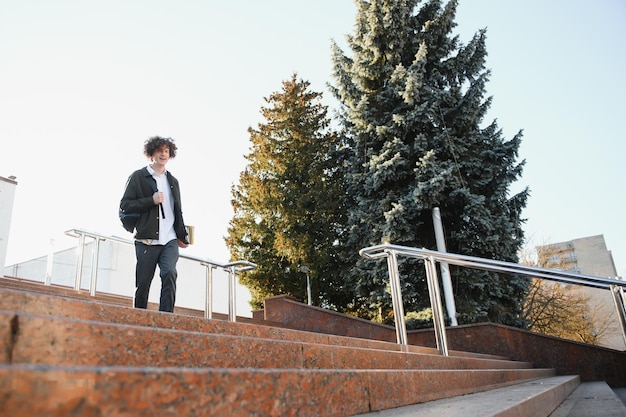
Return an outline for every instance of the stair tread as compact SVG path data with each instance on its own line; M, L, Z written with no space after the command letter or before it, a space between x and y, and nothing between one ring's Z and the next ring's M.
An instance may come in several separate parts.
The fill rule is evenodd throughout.
M626 407L612 389L603 381L581 383L576 389L549 417L587 417L591 416L598 417L622 417L626 416Z
M531 417L546 416L560 404L576 387L580 382L579 376L556 376L548 378L526 382L515 385L472 394L443 399L420 404L362 414L354 417L418 417L435 416L458 417L479 416L484 417L507 416L527 416ZM537 401L537 396L543 396L542 401ZM587 417L595 414L586 414ZM543 410L537 410L539 406Z

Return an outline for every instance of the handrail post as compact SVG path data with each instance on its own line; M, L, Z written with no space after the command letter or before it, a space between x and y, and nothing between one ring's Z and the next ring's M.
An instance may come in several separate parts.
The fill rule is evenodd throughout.
M237 266L233 265L228 268L229 278L229 302L228 317L230 322L236 322L236 308L235 304L236 294L235 295L236 289L236 267Z
M438 280L437 275L435 259L431 256L424 259L431 306L433 313L433 320L437 347L441 354L445 356L449 356L445 326L445 322Z
M77 259L75 280L74 287L75 291L80 291L82 278L83 261L85 241L85 233L79 233L79 239Z
M206 268L206 289L205 306L204 319L212 319L212 300L213 280L213 276L212 271L216 268L213 264L203 263Z
M610 285L610 289L618 315L618 319L620 323L622 331L622 335L626 344L626 299L623 287L616 285Z
M94 246L92 250L92 265L91 272L90 295L95 297L96 293L97 279L99 257L99 248L101 239L98 237L94 237Z
M397 343L403 345L408 345L408 340L404 315L404 311L401 290L398 267L397 260L397 253L393 250L385 250L387 257L387 261L391 287L392 300L397 338Z
M243 272L253 270L257 268L257 264L247 261L240 260L233 262L221 266L229 273L229 321L236 322L236 309L235 305L236 297L236 275Z

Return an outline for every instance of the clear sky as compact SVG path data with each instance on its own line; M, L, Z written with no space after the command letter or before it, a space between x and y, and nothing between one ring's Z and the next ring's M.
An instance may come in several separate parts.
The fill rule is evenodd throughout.
M244 155L250 150L247 128L261 122L260 109L265 99L295 72L323 94L328 105L335 105L325 84L332 81L330 44L332 38L345 47L345 35L353 32L356 8L350 0L268 0L214 1L118 0L96 1L62 0L0 0L0 177L18 177L6 265L47 254L53 238L58 249L74 246L77 240L63 236L65 230L75 228L127 237L117 218L118 205L128 174L147 163L142 154L143 141L154 134L175 138L180 154L167 166L181 183L185 221L196 226L196 243L185 253L227 262L229 255L223 240L231 217L230 190L245 165ZM620 276L626 276L626 190L624 126L626 89L626 3L622 0L460 0L456 28L465 44L480 28L487 28L488 67L493 71L486 91L494 100L486 123L496 118L507 139L524 129L520 158L527 160L524 175L512 191L528 186L532 192L524 216L528 219L525 229L530 246L603 234Z

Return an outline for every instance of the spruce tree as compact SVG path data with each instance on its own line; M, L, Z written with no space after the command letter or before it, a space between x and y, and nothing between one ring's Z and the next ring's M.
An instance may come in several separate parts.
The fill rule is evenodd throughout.
M239 184L232 188L234 215L230 223L226 241L233 259L246 259L258 264L260 268L241 277L241 282L251 290L253 307L262 308L264 297L289 293L301 301L307 301L307 273L310 279L313 304L342 309L344 289L338 276L337 231L341 223L340 192L341 181L337 181L336 168L329 157L332 148L337 145L338 137L330 130L326 107L321 104L322 93L309 91L309 82L298 80L295 73L290 80L283 82L282 91L273 93L265 99L268 106L260 109L265 121L255 129L250 128L251 152L247 155L248 165L240 175Z
M483 120L491 104L491 98L485 98L485 88L490 74L486 67L486 30L479 30L465 46L453 33L457 2L427 1L418 8L419 0L358 0L355 30L347 39L352 55L347 55L334 43L333 56L335 85L331 87L340 104L340 115L346 133L343 139L345 158L340 164L346 168L348 231L345 239L346 259L355 266L345 279L355 292L351 309L366 317L389 320L391 302L387 287L388 277L385 263L357 257L361 248L386 242L402 245L436 249L431 213L434 206L441 210L448 252L516 262L523 239L521 212L527 201L528 189L509 197L510 185L522 175L523 162L516 162L522 132L505 141L496 121L484 125ZM459 322L468 323L487 320L521 326L521 302L528 285L528 279L473 270L451 268ZM406 312L423 310L430 305L421 261L407 260L401 263L402 291Z

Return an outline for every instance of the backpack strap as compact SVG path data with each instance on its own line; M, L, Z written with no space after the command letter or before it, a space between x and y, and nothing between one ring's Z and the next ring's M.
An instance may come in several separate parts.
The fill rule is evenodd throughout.
M152 181L149 180L148 182L153 190L154 193L158 192L158 190L156 184L156 180L151 176L153 175L149 175L152 180ZM164 210L162 203L159 203L160 209L162 216L163 219L165 219L165 215ZM145 168L146 170L148 169L146 168Z

